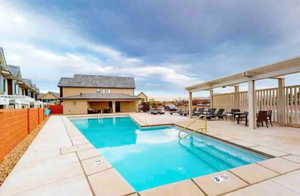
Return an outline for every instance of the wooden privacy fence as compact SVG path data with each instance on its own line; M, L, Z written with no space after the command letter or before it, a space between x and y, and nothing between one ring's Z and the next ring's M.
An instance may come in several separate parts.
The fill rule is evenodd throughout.
M299 126L300 124L300 84L295 86L288 86L284 88L285 106L287 123L290 125L294 125ZM242 111L248 111L248 94L246 90L242 92L235 93L215 94L213 97L213 108L224 108L227 112L234 108L238 108ZM272 110L273 114L272 117L274 122L278 122L278 111L279 95L278 88L271 88L265 89L256 90L256 103L257 111L262 110Z
M30 109L1 109L0 112L0 161L2 161L4 157L22 141L29 133L35 129L44 121L45 117L44 112L44 108L32 108Z

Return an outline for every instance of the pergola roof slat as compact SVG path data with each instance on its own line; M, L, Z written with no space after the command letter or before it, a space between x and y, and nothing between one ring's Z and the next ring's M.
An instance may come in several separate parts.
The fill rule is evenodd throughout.
M286 75L300 72L300 57L296 57L298 58L295 58L280 62L260 67L236 74L202 83L186 87L186 90L193 92L199 91L202 90L209 90L215 88L227 86L231 86L235 85L253 80L259 80L263 79L274 78Z

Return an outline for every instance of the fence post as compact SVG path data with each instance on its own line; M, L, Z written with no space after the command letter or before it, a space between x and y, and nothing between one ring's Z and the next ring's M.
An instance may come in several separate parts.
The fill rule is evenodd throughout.
M27 132L29 135L30 131L30 109L26 109L27 111L26 110L27 114Z

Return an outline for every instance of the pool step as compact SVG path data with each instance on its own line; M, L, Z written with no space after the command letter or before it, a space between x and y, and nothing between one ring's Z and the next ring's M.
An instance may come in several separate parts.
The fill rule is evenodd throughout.
M207 145L206 143L197 141L198 140L193 141L189 138L190 139L185 139L185 144L182 145L184 145L191 151L200 156L202 154L206 155L206 159L212 159L209 161L213 164L222 162L222 165L218 164L213 167L216 167L220 169L227 169L246 164L247 162L237 157L235 157L228 153L220 150L211 145ZM180 142L183 143L183 140Z

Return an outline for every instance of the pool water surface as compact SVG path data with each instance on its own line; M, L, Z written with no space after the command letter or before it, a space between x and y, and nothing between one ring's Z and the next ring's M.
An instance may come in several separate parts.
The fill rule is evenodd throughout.
M165 126L142 128L137 125L130 117L115 117L111 118L99 118L77 119L71 120L80 131L100 152L111 164L128 182L136 191L141 191L158 186L213 173L257 162L266 159L261 155L228 144L210 137L199 134L195 134L184 139L178 138L178 132L179 128L172 126Z

